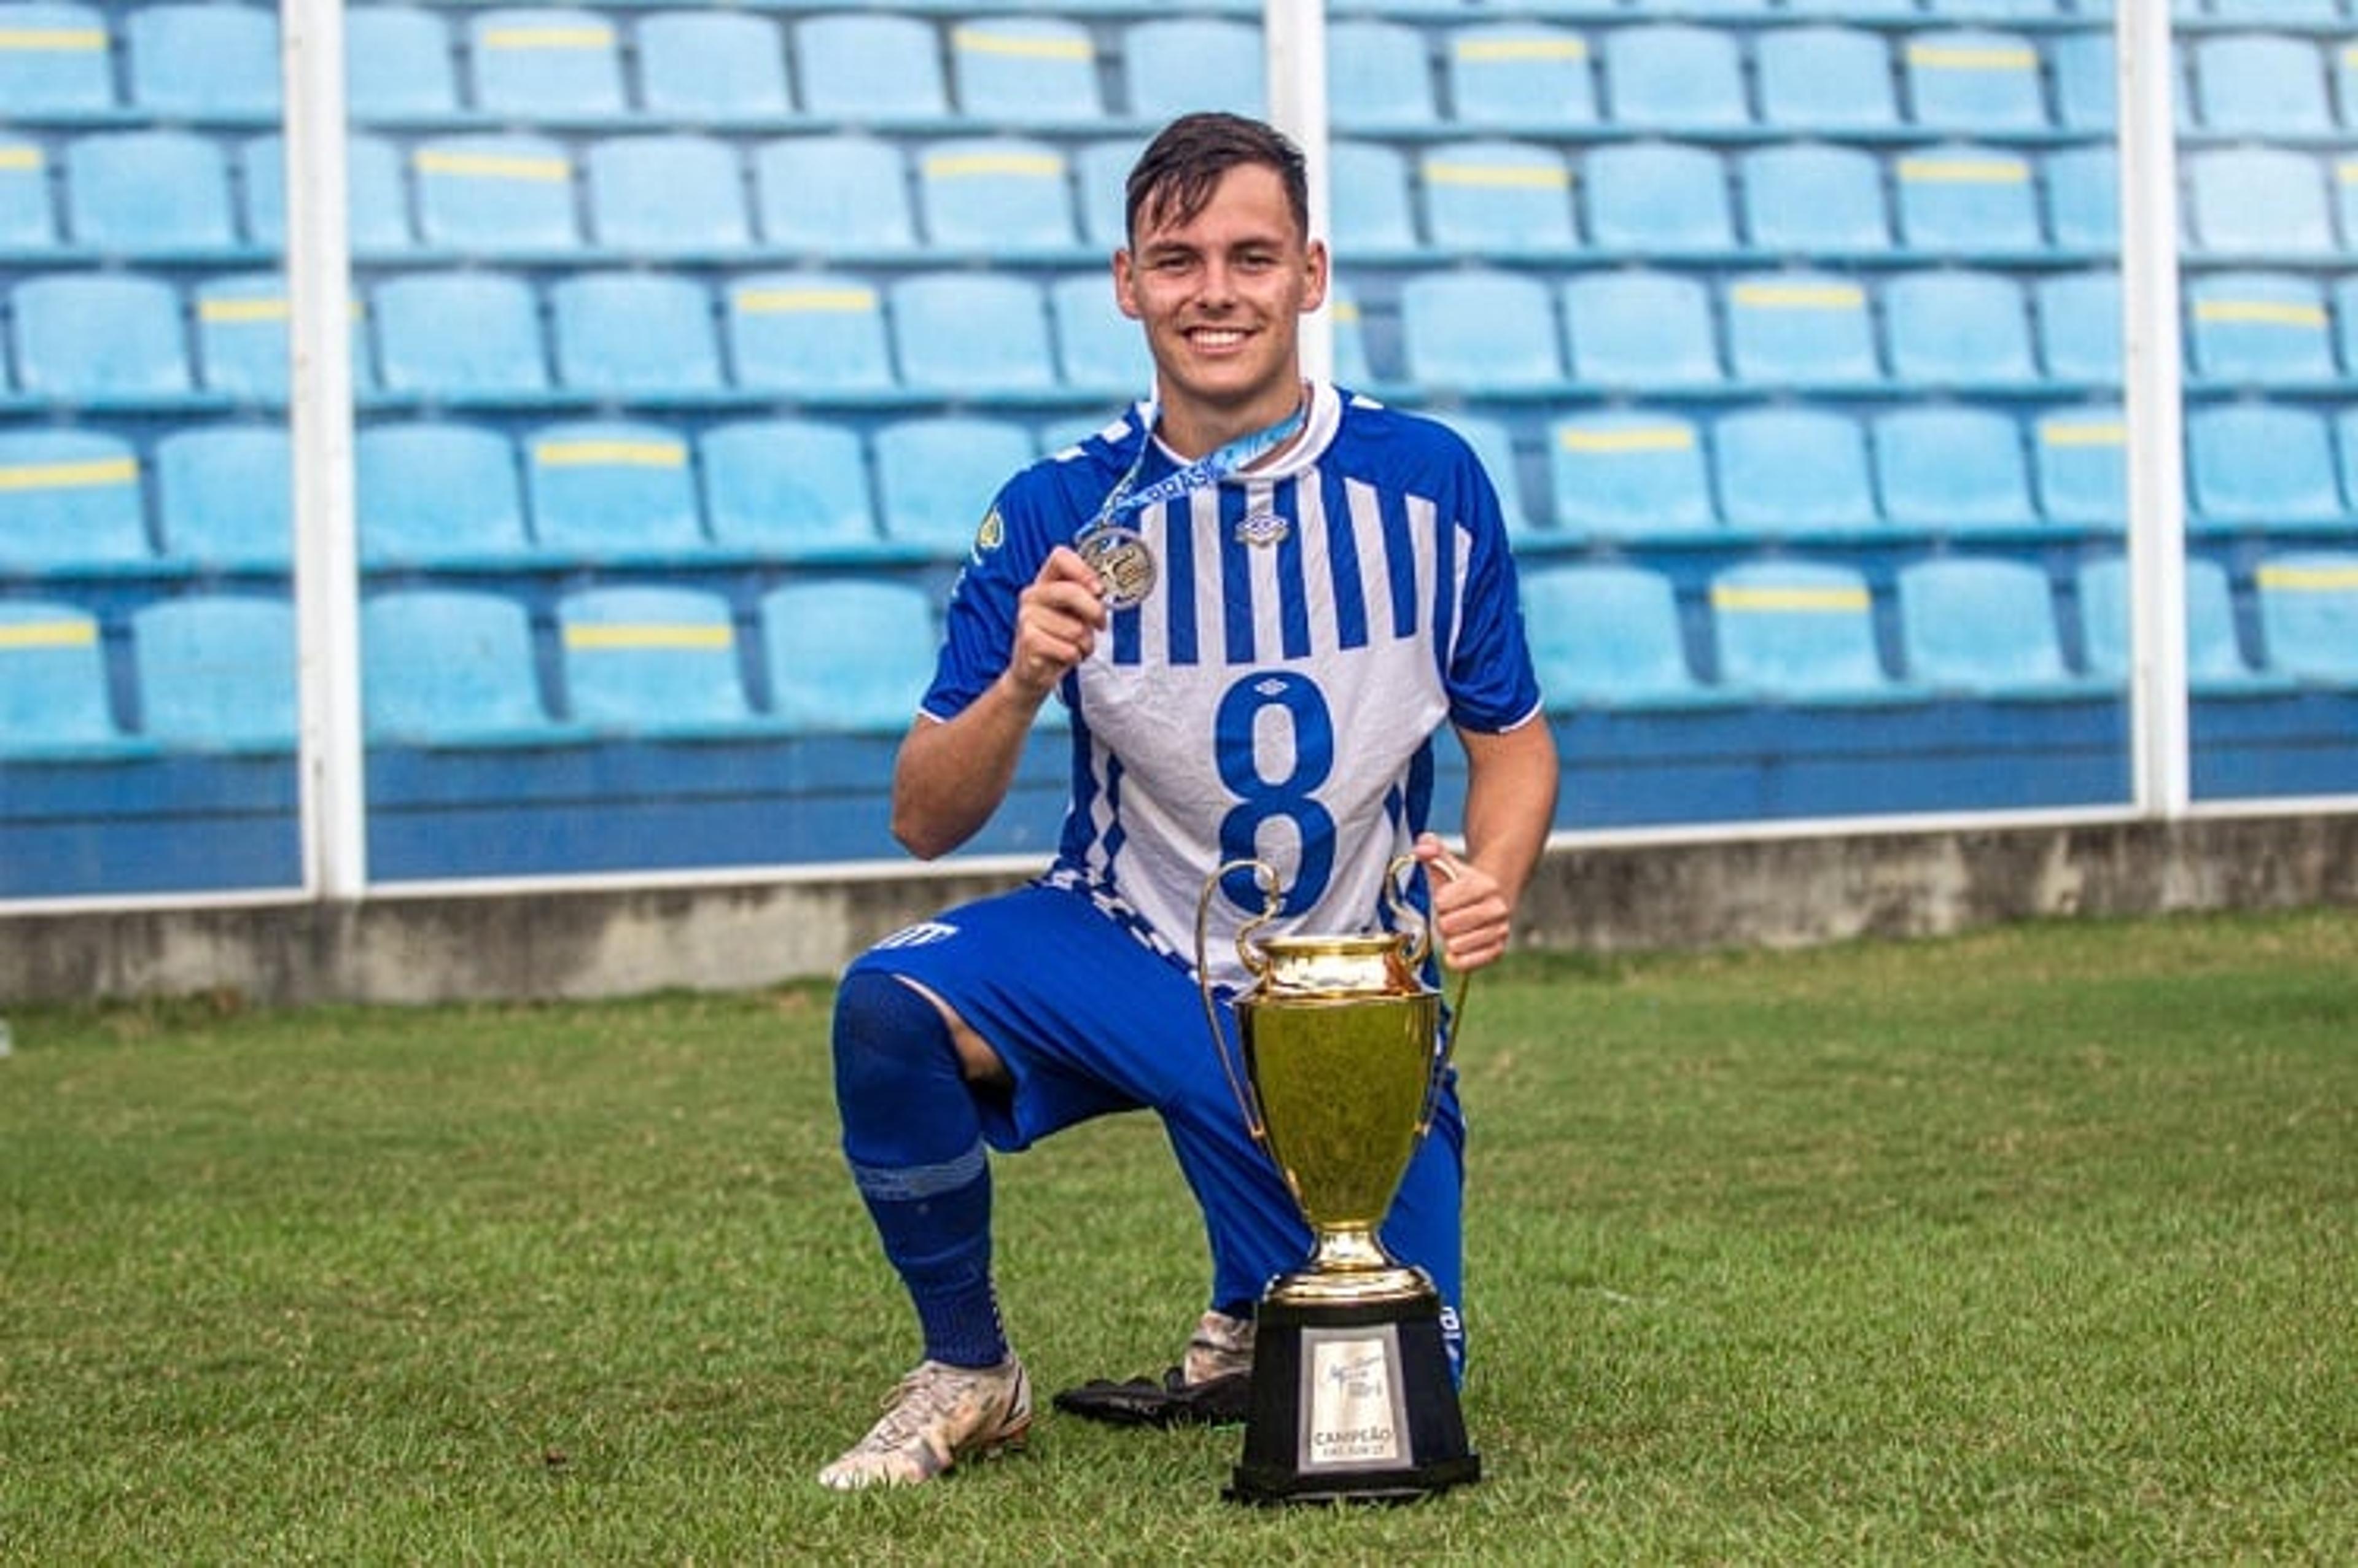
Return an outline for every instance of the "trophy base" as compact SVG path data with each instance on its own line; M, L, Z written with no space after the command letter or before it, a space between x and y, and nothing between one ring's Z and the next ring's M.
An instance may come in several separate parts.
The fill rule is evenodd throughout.
M1438 1300L1427 1284L1413 1299L1305 1305L1271 1294L1260 1305L1245 1452L1222 1496L1231 1501L1261 1504L1413 1501L1480 1478L1480 1457L1470 1450L1442 1332Z

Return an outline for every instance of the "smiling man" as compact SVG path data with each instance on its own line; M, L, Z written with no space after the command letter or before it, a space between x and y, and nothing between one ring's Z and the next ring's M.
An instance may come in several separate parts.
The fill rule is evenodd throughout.
M991 1272L990 1160L1096 1115L1152 1109L1202 1209L1211 1264L1208 1300L1182 1363L1140 1397L1078 1408L1155 1421L1222 1407L1206 1390L1241 1388L1251 1363L1253 1304L1269 1279L1304 1258L1310 1237L1273 1163L1250 1138L1206 1029L1202 983L1225 1000L1246 980L1228 943L1198 977L1192 934L1209 877L1227 861L1255 857L1277 871L1282 903L1269 934L1379 929L1389 865L1404 852L1449 874L1417 881L1452 965L1473 969L1498 957L1552 818L1558 768L1522 630L1512 564L1493 486L1464 443L1442 427L1301 376L1299 322L1325 299L1329 258L1309 232L1304 165L1293 144L1259 121L1206 114L1174 121L1144 152L1128 181L1129 245L1112 259L1116 301L1142 326L1156 370L1153 395L1100 432L1012 477L990 507L951 600L938 668L895 766L893 831L926 859L964 844L1004 800L1032 725L1052 697L1070 710L1073 790L1055 864L1033 882L893 934L852 964L838 989L833 1043L844 1149L857 1187L915 1310L924 1355L866 1437L819 1473L836 1489L927 1481L963 1459L1022 1444L1033 1418L1032 1389L1001 1319ZM1460 1208L1465 1130L1452 1085L1382 1228L1390 1250L1436 1281L1454 1359L1462 1365ZM1451 725L1468 757L1461 859L1430 829L1434 735ZM1215 897L1218 929L1232 931L1263 905L1242 877Z

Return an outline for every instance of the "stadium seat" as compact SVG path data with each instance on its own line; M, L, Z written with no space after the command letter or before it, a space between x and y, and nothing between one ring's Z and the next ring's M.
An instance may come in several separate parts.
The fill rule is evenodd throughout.
M1422 243L1412 203L1406 161L1401 150L1391 145L1346 138L1329 146L1330 193L1329 238L1337 254L1363 262L1382 256L1417 259ZM1127 245L1119 174L1110 187L1115 198L1103 203L1109 230L1092 221L1089 237L1095 244ZM1570 204L1568 191L1562 201L1569 222ZM1124 168L1135 153L1124 148Z
M1713 432L1713 453L1720 514L1729 526L1767 535L1806 533L1852 534L1877 528L1877 517L1866 440L1859 421L1849 415L1816 406L1767 406L1745 408L1720 417Z
M1733 29L1680 23L1650 23L1612 29L1604 36L1604 74L1609 119L1620 127L1669 131L1731 130L1749 126L1751 118L1736 33Z
M768 17L732 10L696 9L640 15L635 26L641 104L646 115L671 123L719 124L783 118L793 109L781 24Z
M2059 148L2044 155L2043 168L2049 228L2054 244L2059 250L2089 252L2108 257L2117 254L2121 238L2118 153L2110 145Z
M210 570L284 570L293 551L292 460L287 429L280 425L238 424L180 428L161 438L153 449L161 555Z
M347 241L354 256L367 260L395 256L415 247L399 148L384 137L357 131L347 138ZM243 193L246 233L251 243L266 250L282 251L287 242L284 138L276 133L247 139L239 148L238 162Z
M974 416L926 416L888 423L876 431L872 440L881 517L886 540L949 560L965 557L1001 485L1038 455L1034 439L1022 426L1001 419Z
M1418 162L1428 237L1435 250L1504 255L1561 254L1575 246L1571 172L1559 151L1532 144L1487 139L1443 143L1425 148Z
M2112 682L2073 676L2065 663L2050 581L2044 568L2028 562L2006 558L1949 557L1911 563L1898 570L1896 594L1904 665L1910 680L1937 688L1998 699L2056 699L2090 697L2110 690Z
M1330 283L1326 309L1332 325L1336 381L1347 387L1368 388L1379 383L1367 349L1367 333L1361 307L1347 287Z
M1452 120L1469 130L1550 132L1593 125L1598 116L1588 40L1576 32L1541 20L1517 20L1460 26L1444 32L1444 62Z
M2263 559L2254 572L2258 616L2268 666L2299 677L2345 687L2358 684L2358 553L2344 551L2309 551L2279 554Z
M1887 342L1893 379L1899 384L1920 386L2013 388L2035 386L2040 376L2034 351L2030 315L2021 284L2011 274L1940 268L1904 272L1892 276L1884 287L1883 299Z
M1420 129L1439 121L1431 59L1425 32L1411 24L1383 19L1344 17L1327 27L1327 94L1330 123L1338 134L1364 134Z
M1262 34L1259 22L1219 16L1184 15L1154 17L1129 24L1121 32L1120 74L1129 118L1157 125L1194 109L1222 110L1260 117L1267 114L1266 70Z
M276 120L281 107L281 66L276 7L197 2L152 4L128 8L122 23L130 103L164 120L201 119Z
M615 271L574 273L557 278L546 290L559 384L608 396L696 396L719 391L723 381L710 296L700 278L675 272Z
M100 627L94 616L79 606L40 600L0 598L0 757L111 749L123 738L111 708Z
M1792 141L1743 153L1738 159L1740 194L1747 241L1754 249L1798 257L1875 254L1887 251L1892 240L1881 162L1859 148Z
M1689 705L1707 697L1688 665L1672 585L1664 575L1641 567L1607 563L1567 563L1539 566L1522 574L1520 589L1539 686L1549 710Z
M66 231L73 243L104 254L141 257L218 251L234 243L235 231L227 164L217 140L196 133L168 129L95 132L73 138L64 147Z
M1514 434L1504 421L1486 414L1473 413L1460 408L1439 412L1433 416L1466 441L1495 489L1510 537L1520 539L1535 535L1535 524L1522 492L1520 462L1516 452Z
M1911 118L1917 125L1961 133L2042 130L2050 124L2043 93L2040 52L2028 37L2007 32L1963 28L1923 31L1907 38L1899 49Z
M2125 427L2122 410L2115 405L2050 412L2039 416L2035 425L2033 460L2041 512L2051 524L2115 531L2125 527L2127 512Z
M2194 374L2208 381L2266 385L2329 382L2338 377L2331 322L2322 291L2315 281L2291 274L2225 271L2193 276L2185 285L2188 361Z
M996 125L1087 125L1105 117L1095 44L1087 27L1065 17L1035 15L998 15L960 19L949 25L950 71L957 108L968 119Z
M352 121L361 124L450 115L461 106L450 33L444 18L420 5L378 2L349 4L344 16L347 107Z
M1673 254L1708 255L1731 250L1736 243L1726 167L1715 152L1699 146L1650 141L1600 145L1586 154L1583 168L1588 234L1597 247L1655 255Z
M1626 409L1567 416L1555 420L1549 428L1549 467L1555 528L1577 537L1639 539L1717 532L1718 524L1701 435L1691 418L1667 412Z
M930 23L909 14L860 10L809 17L793 24L793 54L797 69L797 96L806 113L823 120L860 125L882 118L943 117L950 111L938 34Z
M903 734L912 724L933 676L937 639L930 600L923 589L910 583L872 578L793 581L767 591L760 601L762 643L773 715L795 731Z
M1738 381L1766 385L1823 387L1864 385L1881 380L1871 313L1865 287L1853 279L1806 272L1742 275L1727 281L1726 298L1729 367Z
M810 394L878 392L895 384L882 298L874 284L847 276L818 273L771 273L739 276L727 286L725 321L736 384L741 387Z
M2209 0L2208 16L2220 21L2239 24L2331 24L2342 20L2344 15L2343 0ZM2180 0L2181 15L2191 13L2193 0Z
M2037 186L2028 156L1986 146L1946 146L1898 155L1896 166L1896 201L1901 243L1913 249L1942 254L2037 256L2046 249Z
M1724 375L1710 299L1702 279L1650 268L1577 275L1562 286L1567 356L1573 380L1583 384L1610 388L1657 389L1709 386L1722 382Z
M2125 358L2120 275L2108 268L2049 275L2033 284L2033 307L2042 360L2048 377L2058 382L2108 386L2121 385Z
M529 123L579 121L622 114L626 108L619 31L609 17L585 9L568 7L493 8L474 14L465 23L476 108L504 120Z
M1401 323L1408 378L1428 388L1476 389L1491 394L1543 390L1559 386L1563 379L1559 331L1546 285L1528 275L1485 268L1421 273L1410 277L1401 286Z
M753 154L755 205L763 238L773 248L817 254L902 254L915 251L919 244L906 164L898 146L862 135L795 136L763 143Z
M2266 683L2246 661L2238 641L2229 576L2221 562L2194 555L2184 561L2187 621L2185 661L2190 687L2199 696L2263 688ZM2125 683L2131 673L2129 611L2125 561L2116 555L2082 564L2075 578L2086 670L2091 676Z
M158 278L140 275L91 272L38 276L16 284L10 294L18 387L44 398L98 403L136 401L187 394L192 386L181 300L171 286Z
M0 250L33 254L57 244L59 236L51 190L50 169L47 152L38 140L0 133Z
M2336 251L2333 223L2327 198L2325 168L2314 155L2284 147L2241 146L2197 150L2182 155L2188 194L2188 233L2192 246L2202 254L2219 255L2317 257Z
M73 4L34 3L0 5L0 103L8 104L12 114L29 118L105 114L116 106L107 13L94 6Z
M524 440L525 481L533 537L542 551L594 560L665 559L702 551L705 546L688 442L673 430L633 421L590 420L560 423L535 430Z
M472 254L566 253L579 244L570 158L563 144L537 135L471 134L426 138L411 153L419 234L424 243Z
M716 137L696 134L616 136L591 144L584 159L591 236L600 247L642 254L665 255L741 251L752 243L743 178L734 149Z
M1763 123L1787 134L1833 133L1868 134L1898 129L1901 122L1890 49L1883 36L1864 28L1845 26L1810 26L1770 30L1757 34L1754 50Z
M1985 408L1929 404L1898 408L1877 415L1869 424L1877 487L1886 522L1892 526L1938 535L1993 528L2021 528L2037 523L2021 428L2011 415Z
M889 286L888 310L903 384L939 395L977 396L1044 390L1058 384L1043 289L1031 276L1004 272L935 272L902 278Z
M1774 559L1742 563L1719 572L1710 583L1709 602L1720 680L1726 687L1781 700L1826 703L1887 700L1905 693L1885 672L1877 651L1872 596L1864 577L1854 568L1835 564Z
M1079 146L1072 158L1085 246L1106 253L1128 244L1125 181L1144 144L1127 137L1089 142ZM1396 202L1404 214L1408 199L1404 162L1394 148L1345 139L1330 143L1331 199L1336 208L1329 222L1339 226L1356 205L1362 211L1376 205ZM1379 165L1357 161L1362 151L1387 155L1390 165L1381 175L1394 189L1370 200L1368 192L1355 190L1347 195L1342 184L1347 171L1356 182Z
M678 586L635 585L587 588L561 597L557 612L565 688L571 718L605 732L687 738L742 732L753 720L741 668L736 629L728 603L717 594Z
M2262 32L2201 35L2186 40L2193 122L2203 130L2248 137L2324 135L2337 133L2320 44L2312 38Z
M698 438L706 514L714 541L721 546L791 562L877 557L886 553L877 525L862 443L854 427L802 417L744 420L707 429Z
M379 282L372 294L370 310L376 332L379 384L387 392L438 396L534 394L548 387L548 372L535 293L522 278L498 272L455 271L405 275Z
M372 566L456 567L521 562L531 555L514 447L506 436L493 428L438 419L365 425L355 437L356 519L362 559Z
M1141 324L1123 315L1115 302L1108 277L1095 272L1057 277L1048 287L1048 300L1055 332L1060 381L1070 386L1102 390L1126 397L1145 395L1153 384L1154 372Z
M2281 403L2234 403L2193 408L2186 415L2187 503L2190 520L2198 526L2269 531L2319 527L2347 528L2354 520L2345 509L2338 481L2331 434L2322 412Z
M530 623L523 604L504 595L470 589L412 588L371 593L362 602L361 622L363 724L372 744L456 746L525 743L561 739L540 694Z
M2117 116L2116 60L2110 29L2063 33L2050 38L2048 52L2053 82L2058 120L2068 130L2103 133L2113 131Z
M174 751L268 752L292 750L297 734L297 648L294 607L278 595L198 593L146 605L132 612L130 640L142 734Z
M956 138L929 144L917 154L918 200L929 244L938 250L966 250L998 258L1023 253L1070 253L1076 245L1076 218L1067 157L1047 142L1013 137Z
M289 305L284 278L274 273L225 275L206 279L195 290L197 360L201 385L248 402L278 403L287 398L289 384ZM356 384L366 384L366 343L355 316L352 370Z
M81 428L18 427L0 427L0 574L59 568L100 568L141 565L151 557L143 506L139 458L130 444L117 436Z

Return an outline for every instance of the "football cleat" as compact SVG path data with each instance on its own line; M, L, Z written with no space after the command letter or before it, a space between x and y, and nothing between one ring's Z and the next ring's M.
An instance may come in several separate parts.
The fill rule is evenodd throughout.
M1022 1448L1033 1415L1029 1379L1020 1359L1011 1356L993 1368L968 1368L926 1360L905 1377L885 1401L885 1413L857 1444L818 1473L819 1484L836 1491L917 1484L946 1473L959 1461Z

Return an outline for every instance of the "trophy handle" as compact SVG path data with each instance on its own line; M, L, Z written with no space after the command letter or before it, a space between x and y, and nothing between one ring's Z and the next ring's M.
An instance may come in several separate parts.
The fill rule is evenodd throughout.
M1419 1141L1429 1132L1462 1027L1472 970L1458 970L1444 1028L1436 1044L1434 1058L1415 1130ZM1418 939L1408 961L1412 967L1428 952L1441 950L1432 915L1428 913L1414 934ZM1387 874L1387 893L1396 912L1409 913L1397 889L1396 872L1403 862L1414 864L1415 857L1405 855L1394 860ZM1445 881L1455 881L1460 871L1457 862L1445 853L1433 863L1433 871Z
M1239 859L1222 863L1206 881L1199 897L1195 932L1198 983L1215 1050L1254 1141L1266 1145L1266 1126L1249 1083L1249 1075L1236 1065L1221 1024L1209 978L1208 949L1208 921L1212 902L1225 878L1233 871L1249 870L1255 873L1255 884L1264 892L1264 909L1239 927L1234 939L1244 968L1258 979L1269 969L1267 957L1247 941L1250 934L1275 917L1279 905L1279 877L1275 869L1256 859Z

